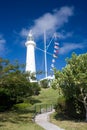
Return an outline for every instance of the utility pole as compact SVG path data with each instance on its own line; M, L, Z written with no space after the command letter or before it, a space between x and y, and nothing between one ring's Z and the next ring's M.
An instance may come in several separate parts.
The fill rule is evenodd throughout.
M45 77L47 77L47 60L46 47L46 31L44 29L44 50L45 62Z

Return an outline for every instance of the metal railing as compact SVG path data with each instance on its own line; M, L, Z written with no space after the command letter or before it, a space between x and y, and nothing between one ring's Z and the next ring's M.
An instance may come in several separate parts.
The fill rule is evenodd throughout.
M53 110L54 106L54 104L39 104L41 105L36 105L31 109L35 112L34 113L32 117L32 120L35 121L35 118L37 114L41 114L47 112L51 112Z

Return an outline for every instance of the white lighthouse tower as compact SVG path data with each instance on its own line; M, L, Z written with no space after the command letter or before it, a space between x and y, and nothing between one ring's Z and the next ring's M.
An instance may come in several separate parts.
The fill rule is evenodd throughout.
M28 35L27 40L25 44L25 45L27 48L26 61L26 70L27 72L36 73L35 59L35 50L36 42L35 44L33 37L31 29Z

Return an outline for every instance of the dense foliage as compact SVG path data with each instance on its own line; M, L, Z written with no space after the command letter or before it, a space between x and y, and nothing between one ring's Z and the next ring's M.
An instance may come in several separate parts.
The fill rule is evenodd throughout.
M40 81L40 85L42 88L46 88L50 87L50 80L46 79L44 79Z
M23 65L19 65L17 61L13 64L12 64L7 60L3 60L5 59L0 58L0 110L2 110L6 109L10 107L14 104L16 103L23 102L23 99L30 96L35 94L35 92L37 92L37 94L40 89L39 89L37 84L36 87L34 83L33 85L30 81L29 83L29 78L26 78L30 76L30 73L25 73L23 67Z
M79 115L83 114L85 111L86 119L87 122L87 53L85 54L84 54L77 56L77 55L73 53L71 58L70 59L66 59L67 63L66 67L61 70L63 71L55 71L55 79L53 83L53 87L58 88L60 88L66 100L67 108L69 111L69 107L72 106L71 110L72 110ZM74 107L74 110L73 109Z

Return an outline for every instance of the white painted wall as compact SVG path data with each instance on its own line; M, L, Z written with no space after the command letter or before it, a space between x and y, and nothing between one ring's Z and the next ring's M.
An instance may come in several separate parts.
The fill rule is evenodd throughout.
M36 70L35 59L35 47L36 45L34 41L27 41L25 44L27 48L26 61L26 71L30 71L31 73L35 72L36 74Z

